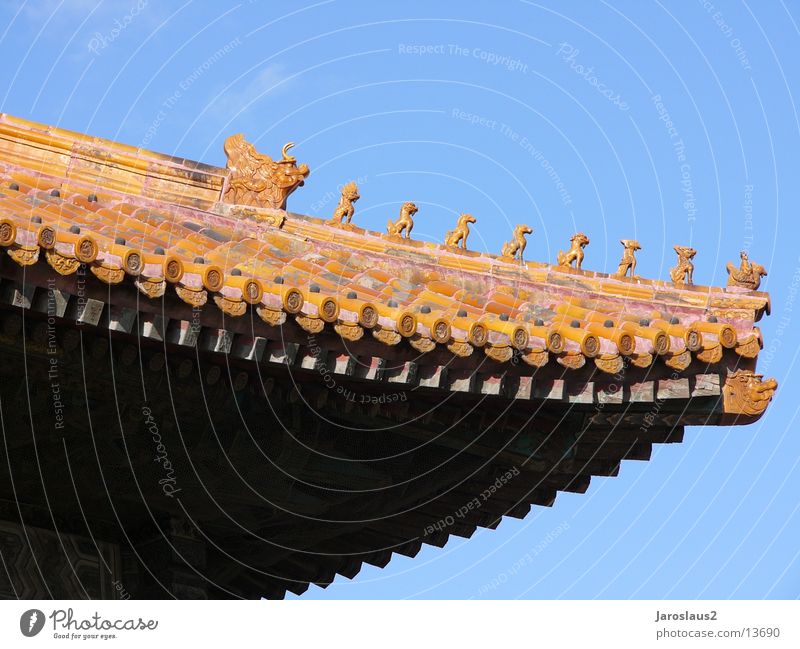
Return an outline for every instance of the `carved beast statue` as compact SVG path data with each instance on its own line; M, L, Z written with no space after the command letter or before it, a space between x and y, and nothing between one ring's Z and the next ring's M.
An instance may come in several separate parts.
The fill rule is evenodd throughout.
M741 251L740 254L741 263L738 269L730 262L727 263L728 279L728 286L735 286L752 290L758 290L761 282L761 277L767 276L767 272L763 266L749 260L747 251Z
M523 260L524 251L526 247L526 243L525 235L532 234L533 230L528 225L520 224L514 228L512 240L504 243L501 252L501 257L509 259L516 259Z
M571 244L569 250L565 253L559 250L557 257L558 266L571 266L574 261L577 269L580 269L584 258L584 253L583 248L591 243L589 239L584 233L578 232L570 238Z
M635 251L642 249L637 240L627 240L625 239L620 241L624 248L623 255L619 264L617 272L614 275L621 278L627 276L628 271L630 271L631 277L635 277L636 260L635 255Z
M402 236L404 232L404 237L408 239L414 226L413 215L417 213L418 209L416 205L412 202L407 202L402 205L399 219L394 222L389 220L387 224L387 231L390 236Z
M466 250L466 246L469 233L469 224L477 221L471 214L466 213L462 213L459 218L455 229L447 232L445 238L445 245L454 247L459 245L461 249Z
M350 182L342 187L340 200L338 205L335 210L331 219L331 223L337 224L350 223L355 211L354 203L359 200L360 196L357 186L355 182Z
M681 246L675 245L674 249L678 256L678 262L677 266L670 269L670 275L673 282L677 287L685 284L691 286L693 283L693 274L694 266L692 260L696 254L696 250L690 247Z
M777 381L773 378L763 380L763 375L756 374L749 370L740 370L728 375L723 390L723 401L725 413L753 416L760 416L765 411L777 388Z
M268 155L258 153L252 143L247 142L242 134L231 135L225 142L224 149L227 156L227 166L229 170L228 185L223 198L226 203L262 208L285 209L287 197L298 187L303 185L305 179L309 174L309 167L305 164L297 165L295 158L288 155L288 151L294 144L289 142L283 147L281 160L275 161Z

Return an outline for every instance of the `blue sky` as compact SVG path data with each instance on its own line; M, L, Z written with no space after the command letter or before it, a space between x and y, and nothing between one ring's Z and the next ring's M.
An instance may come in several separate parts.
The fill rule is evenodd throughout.
M772 294L773 315L760 322L766 341L759 368L780 382L778 395L761 422L745 428L687 428L684 444L656 447L650 463L624 462L618 478L595 478L586 495L560 494L553 509L535 508L525 520L505 519L496 531L481 530L470 540L453 538L444 549L426 547L415 559L395 558L385 570L366 567L353 582L340 577L327 591L312 587L305 598L663 598L795 598L800 596L800 436L797 431L797 291L800 286L798 237L800 120L794 98L800 83L800 4L796 2L646 1L562 3L551 1L365 3L333 0L314 3L42 0L1 4L0 111L204 162L224 164L222 141L230 133L243 132L263 151L276 155L285 141L296 141L295 157L311 166L312 176L288 201L291 210L326 217L334 206L325 196L350 179L358 179L361 192L355 223L380 230L407 199L420 205L414 236L439 242L462 210L477 216L470 247L496 253L516 222L532 225L526 258L550 262L577 229L590 235L584 268L611 272L621 256L620 238L635 238L642 244L637 271L647 278L667 278L675 243L697 248L695 283L725 285L725 264L744 248L770 271L763 287Z

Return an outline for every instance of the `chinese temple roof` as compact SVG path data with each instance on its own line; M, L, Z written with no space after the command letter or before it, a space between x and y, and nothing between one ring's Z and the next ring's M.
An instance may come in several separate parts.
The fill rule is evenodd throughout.
M0 494L0 518L33 520L39 528L55 525L48 512L58 512L60 531L102 538L140 596L278 597L357 574L363 562L384 567L394 552L414 557L424 542L441 547L452 534L468 537L479 527L496 527L504 516L524 517L532 505L552 505L558 491L585 492L593 475L616 475L622 460L649 460L652 443L681 442L684 425L747 424L763 415L778 385L754 372L763 341L757 323L770 309L769 294L758 291L765 270L742 253L740 266L729 264L727 287L693 285L694 249L676 245L677 263L664 280L636 276L638 242L625 238L618 271L592 272L589 237L578 232L552 264L524 260L527 225L518 224L498 255L470 251L467 238L475 217L464 213L440 245L413 239L415 204L406 202L382 234L357 227L358 188L350 182L328 221L287 211L286 202L311 173L284 149L279 160L259 152L239 134L225 140L226 167L209 166L0 114L0 262L0 405L27 399L31 407L3 411L4 425L18 434L9 443L13 482L28 508L2 509L12 496ZM91 459L65 483L61 465L38 474L40 457L55 463L68 446L74 456ZM59 360L58 398L68 414L54 420L52 386L53 357ZM30 596L53 596L20 576ZM171 453L157 458L155 464L150 436ZM23 575L30 560L24 553L13 560Z
M224 200L228 170L162 155L4 116L0 116L0 216L2 223L0 243L18 264L33 264L42 256L60 274L75 273L82 262L103 283L133 282L146 297L158 298L171 289L190 306L221 309L227 316L242 317L251 308L270 326L292 318L312 334L329 325L349 341L359 340L368 332L385 345L395 345L405 338L418 352L431 352L438 344L460 357L484 353L494 361L507 362L517 357L536 368L548 362L550 355L564 367L577 369L589 361L608 374L620 371L624 357L642 368L658 361L682 371L695 359L705 363L717 363L724 348L753 359L763 344L755 323L769 307L769 295L736 287L714 288L580 270L569 266L529 262L374 232L269 208L233 206Z

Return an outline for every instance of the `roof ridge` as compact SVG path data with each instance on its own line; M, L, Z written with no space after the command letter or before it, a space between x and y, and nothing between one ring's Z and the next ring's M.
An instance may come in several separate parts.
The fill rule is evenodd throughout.
M23 173L40 180L53 179L62 191L76 189L103 195L134 206L180 214L188 219L199 212L206 227L225 227L242 237L245 229L260 224L252 235L258 237L267 226L278 226L284 233L313 239L321 245L342 245L364 253L381 254L413 264L436 264L448 270L535 282L570 282L570 278L587 283L586 289L613 297L652 298L652 293L667 291L686 302L696 305L713 300L711 296L732 294L753 304L760 303L756 310L769 308L769 294L756 291L697 285L677 281L675 274L693 267L690 260L694 253L691 248L676 246L680 263L672 272L672 281L626 276L623 266L632 259L639 242L622 239L626 251L617 274L579 268L588 237L577 232L567 253L560 252L558 264L517 259L504 245L503 255L467 250L465 240L471 215L462 213L457 227L448 233L447 241L460 243L462 247L425 241L364 229L337 218L326 220L264 205L250 183L257 170L245 169L250 160L257 165L271 165L296 176L291 187L273 200L281 202L301 183L309 171L287 154L290 143L283 147L283 159L276 161L258 151L239 134L225 140L229 158L228 169L167 155L0 113L0 161L8 174ZM414 203L404 203L399 220L388 228L399 227L417 211ZM357 199L357 187L352 182L342 188L351 198L349 205ZM234 204L229 202L236 181L241 183L234 196L245 203ZM514 232L518 242L524 244L524 232ZM577 269L569 266L578 258Z

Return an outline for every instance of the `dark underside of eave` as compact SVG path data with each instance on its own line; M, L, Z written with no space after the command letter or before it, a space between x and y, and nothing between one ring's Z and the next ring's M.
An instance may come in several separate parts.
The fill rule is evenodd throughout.
M651 443L681 441L683 427L585 427L587 408L533 400L522 404L497 397L403 388L377 390L366 382L337 377L335 389L326 388L319 372L276 366L232 363L209 354L175 349L94 328L55 327L56 353L52 355L46 317L0 310L0 392L6 461L0 468L1 519L120 546L115 577L133 597L281 597L286 590L301 594L311 582L324 586L338 574L353 577L364 562L384 567L394 552L413 557L424 543L443 547L451 534L468 538L479 526L494 528L504 516L524 517L532 505L552 505L558 490L585 492L591 475L616 475L621 459L649 459ZM60 581L62 572L28 568L27 581L44 596L81 597ZM159 481L169 476L157 458L153 421L173 469L175 497L166 496ZM509 471L520 471L489 499L460 517L454 515ZM53 382L63 405L64 428L56 428ZM39 561L58 565L56 544ZM22 594L12 576L5 595ZM87 597L96 594L93 584L85 584Z

